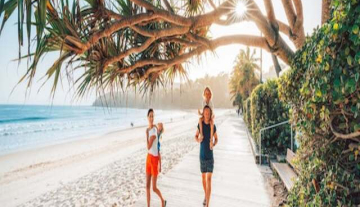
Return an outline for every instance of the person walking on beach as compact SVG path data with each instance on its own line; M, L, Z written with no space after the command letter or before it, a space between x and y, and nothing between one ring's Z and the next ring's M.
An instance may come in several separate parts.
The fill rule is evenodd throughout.
M214 128L213 130L215 116L214 113L214 105L212 101L213 95L212 91L211 91L210 87L206 86L203 92L203 94L202 107L206 106L206 105L210 107L212 112L212 116L210 118L211 133L210 138L212 140L210 143L210 147L212 147L211 145L213 142L212 138L213 140ZM198 113L200 116L199 120L200 132L200 138L203 137L203 131L201 123L203 122L203 112L201 112L198 108Z
M203 205L207 207L209 206L211 190L211 182L214 166L213 147L217 145L218 139L216 131L216 127L214 124L214 141L211 143L213 139L211 139L211 123L212 111L211 106L205 105L203 109L203 120L202 122L203 136L200 136L200 126L198 123L198 128L196 132L195 139L200 145L200 170L202 174L202 181L203 187L205 194Z
M148 152L146 162L146 186L147 202L147 206L150 207L150 196L151 180L152 182L153 190L159 197L161 199L162 207L166 207L166 200L164 200L160 191L157 187L157 177L159 172L161 172L161 164L159 165L160 159L159 161L158 139L158 130L156 126L154 124L154 111L153 109L149 109L147 114L148 122L148 127L146 131L147 139L147 146Z

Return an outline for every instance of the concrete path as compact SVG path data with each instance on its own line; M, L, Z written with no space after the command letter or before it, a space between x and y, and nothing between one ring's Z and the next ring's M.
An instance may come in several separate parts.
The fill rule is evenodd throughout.
M214 156L215 162L212 183L212 191L210 203L210 207L247 207L270 206L270 200L266 191L263 178L251 152L250 145L247 137L245 125L242 119L237 117L235 114L231 114L218 128L219 143L214 150ZM165 175L159 178L158 186L167 202L167 207L201 207L204 197L204 192L202 187L199 158L199 147L185 156L181 162ZM153 192L151 192L151 206L161 206L158 196ZM146 207L146 196L145 194L140 197L138 201L134 206L139 207Z

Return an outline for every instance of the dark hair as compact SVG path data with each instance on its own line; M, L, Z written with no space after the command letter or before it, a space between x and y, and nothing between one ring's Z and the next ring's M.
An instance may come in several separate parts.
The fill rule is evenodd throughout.
M205 109L209 109L210 111L210 119L212 116L212 110L210 106L209 105L205 105L202 112L203 113L203 117L204 117L204 113Z
M150 113L155 111L151 108L148 110L147 117L149 117Z

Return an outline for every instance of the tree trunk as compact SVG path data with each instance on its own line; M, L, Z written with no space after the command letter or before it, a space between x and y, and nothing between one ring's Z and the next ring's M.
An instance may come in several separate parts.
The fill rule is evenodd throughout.
M329 19L331 15L331 10L330 6L331 4L331 0L322 0L322 13L321 24L322 24L326 23Z
M277 76L278 78L279 76L281 71L281 67L278 61L277 56L274 55L274 54L270 54L272 55L272 58L274 66Z

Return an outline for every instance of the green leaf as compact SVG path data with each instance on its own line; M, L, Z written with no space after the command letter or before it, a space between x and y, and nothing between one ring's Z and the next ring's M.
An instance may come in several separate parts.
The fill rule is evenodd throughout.
M347 63L350 65L352 65L352 58L353 57L349 56L347 58Z
M31 0L26 0L26 21L27 31L28 47L28 54L30 54L30 49L31 43L30 45L31 39L31 25L32 9Z
M3 11L4 3L5 5L5 0L0 0L0 18L1 16Z
M42 36L45 27L46 21L46 8L47 0L39 0L38 2L37 15L38 19L37 24L37 34L36 34L38 41L39 41Z
M24 10L23 6L24 6L23 0L18 0L18 25L17 23L18 29L18 33L19 49L19 60L21 57L21 51L20 46L24 45L23 44L23 30L24 14Z
M4 4L3 11L5 11L4 16L0 30L0 36L3 29L5 24L12 14L16 8L17 6L17 0L10 0L8 1Z
M345 50L345 55L348 55L350 52L350 48L348 46Z
M345 84L346 89L348 89L350 93L351 93L355 92L356 88L356 82L352 77L350 80L346 82L346 86Z
M355 123L354 128L355 133L356 131L360 131L360 124L356 124Z
M317 97L321 97L322 95L322 94L321 90L318 89L317 88L315 93Z
M349 161L354 161L355 159L354 154L350 154L349 157Z
M352 32L355 34L358 34L359 32L359 26L358 25L354 25L352 28Z

